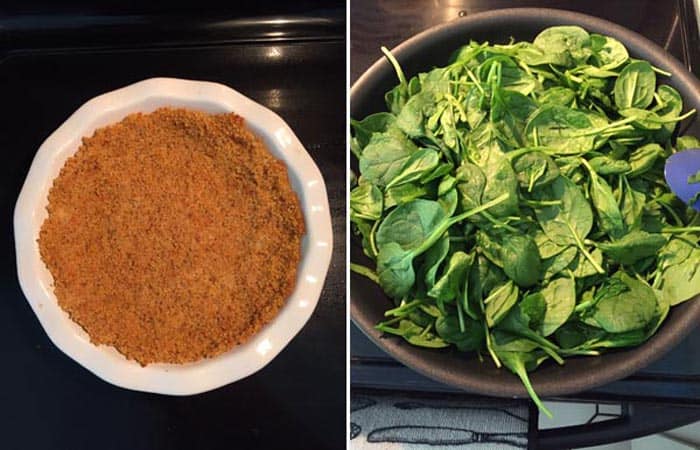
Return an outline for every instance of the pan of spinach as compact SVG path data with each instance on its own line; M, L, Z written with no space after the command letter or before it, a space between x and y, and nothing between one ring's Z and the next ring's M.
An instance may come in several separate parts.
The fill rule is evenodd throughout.
M691 330L700 313L696 298L700 292L700 214L674 196L664 181L663 162L676 151L700 145L694 135L681 133L679 124L693 122L700 100L697 81L667 54L646 39L610 23L574 13L528 9L486 13L432 30L408 41L393 52L383 47L384 57L354 85L351 96L353 173L351 178L350 219L353 234L351 296L353 320L386 351L428 376L463 388L492 395L528 395L546 413L539 396L576 392L625 376L659 356Z

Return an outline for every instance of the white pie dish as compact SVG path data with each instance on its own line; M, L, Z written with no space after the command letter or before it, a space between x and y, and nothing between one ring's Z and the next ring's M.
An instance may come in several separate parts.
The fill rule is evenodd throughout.
M51 341L68 356L105 381L127 389L171 395L189 395L208 391L246 377L261 369L273 359L301 329L310 318L319 299L330 261L332 249L332 227L325 184L319 169L287 124L275 113L228 87L217 83L154 77L96 97L85 103L43 142L35 156L16 203L14 215L14 233L19 281L24 294ZM48 192L65 161L79 149L82 137L92 135L95 129L117 122L133 112L151 112L163 106L188 108L213 113L234 112L243 117L250 128L263 139L274 156L287 164L291 184L300 201L306 225L306 233L302 242L302 255L298 270L296 287L279 314L247 343L216 357L182 365L166 364L153 364L143 367L134 361L128 360L112 347L92 345L87 334L58 304L52 288L53 279L40 256L37 240L42 223L47 216Z

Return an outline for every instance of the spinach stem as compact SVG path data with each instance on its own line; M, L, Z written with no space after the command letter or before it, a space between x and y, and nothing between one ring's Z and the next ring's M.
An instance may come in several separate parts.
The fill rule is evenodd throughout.
M558 206L562 205L562 200L533 200L521 198L520 201L525 204L532 207Z
M680 116L673 118L666 119L662 119L657 122L661 123L671 123L680 121L684 120L688 118L697 112L695 108L693 108L686 113Z
M457 299L456 304L458 316L458 321L460 330L463 334L466 330L466 328L464 318L464 314L462 310L461 302Z
M402 320L404 320L404 317L394 317L394 318L384 321L379 324L374 328L379 329L378 327L382 326L383 327L399 322Z
M666 227L661 229L661 233L667 234L684 233L699 233L700 231L700 226L693 226L691 227Z
M379 279L376 273L371 269L365 266L358 264L354 263L350 263L350 270L353 272L363 276L378 284L379 284Z
M369 240L370 247L372 251L375 259L379 252L376 243L375 237L380 221L381 220L377 220L373 225L370 231Z
M663 70L659 68L652 65L651 66L652 70L657 73L668 77L671 77L672 75L671 73Z
M485 91L481 85L481 82L476 77L470 69L466 68L466 71L467 75L475 85L482 95L485 95Z
M664 201L657 199L656 198L656 202L669 213L672 217L674 221L677 226L681 227L683 226L683 222L676 212L675 212L671 206Z
M527 371L524 365L521 363L513 368L516 375L520 378L528 393L533 401L544 414L551 419L553 416L550 410L545 407L541 400L532 386L528 376Z
M406 313L410 312L422 303L421 299L417 299L410 302L401 305L395 308L385 311L384 315L388 317L389 316L402 316Z
M396 335L399 336L403 336L404 332L399 329L388 326L389 324L394 323L402 319L400 318L396 318L386 322L377 325L375 328L376 329L383 332Z
M407 86L407 82L404 74L401 67L396 59L389 49L383 46L382 45L381 50L389 61L393 67L396 73L398 78L401 85Z
M500 293L502 291L506 289L510 289L512 287L512 283L506 283L489 294L489 295L483 302L485 305L489 303L493 300L492 299L497 297Z
M562 356L599 356L601 352L594 350L586 350L582 348L584 346L577 346L579 347L574 347L570 349L561 349Z
M485 218L491 222L496 226L504 228L509 231L514 233L518 233L519 231L518 229L513 227L509 225L505 222L499 220L486 211L485 211L481 213Z
M485 337L487 349L495 364L497 368L501 368L502 364L498 357L495 353L492 348L492 343L491 338L488 327L485 321L483 322L485 333Z
M608 124L600 127L587 130L580 133L573 133L570 137L582 137L592 135L596 135L609 130L634 122L637 118L625 118Z
M453 225L466 219L501 203L509 197L509 193L505 193L490 201L470 210L446 220L436 228L426 240L418 247L411 252L414 258L420 255L426 251Z
M560 365L564 365L564 361L559 354L557 354L554 350L550 348L545 346L541 346L542 350L550 356L556 362Z
M603 268L594 260L592 256L585 248L579 237L576 232L570 224L566 221L566 225L569 229L577 245L583 254L589 261L596 271L600 274L606 274Z
M580 303L575 306L574 311L578 313L587 309L597 303L593 300L589 301L588 301Z
M433 325L432 321L428 326L427 325L421 333L420 333L419 337L425 337L432 329Z

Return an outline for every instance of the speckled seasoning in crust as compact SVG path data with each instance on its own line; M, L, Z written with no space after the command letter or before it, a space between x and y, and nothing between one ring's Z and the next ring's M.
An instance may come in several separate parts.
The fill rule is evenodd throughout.
M274 157L236 114L209 114L187 110L163 108L149 114L131 114L119 123L97 130L92 137L85 138L77 153L67 160L49 193L48 216L41 228L39 243L41 255L54 279L54 291L60 306L88 333L93 343L114 346L120 353L144 365L157 362L184 363L215 356L245 342L275 317L293 290L300 256L304 223L299 201L290 184L285 165Z

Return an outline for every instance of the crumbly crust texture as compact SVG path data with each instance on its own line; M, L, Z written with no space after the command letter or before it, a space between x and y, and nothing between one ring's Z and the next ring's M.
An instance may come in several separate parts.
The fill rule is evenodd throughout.
M127 357L144 365L157 362L184 363L215 356L247 341L276 316L294 289L305 224L298 199L290 184L285 165L270 153L261 140L246 127L242 118L233 113L213 115L189 110L164 108L148 114L134 113L116 124L99 129L90 137L84 138L80 149L66 162L49 193L48 216L42 226L39 239L40 255L54 278L54 291L60 305L89 335L92 343L110 345Z

